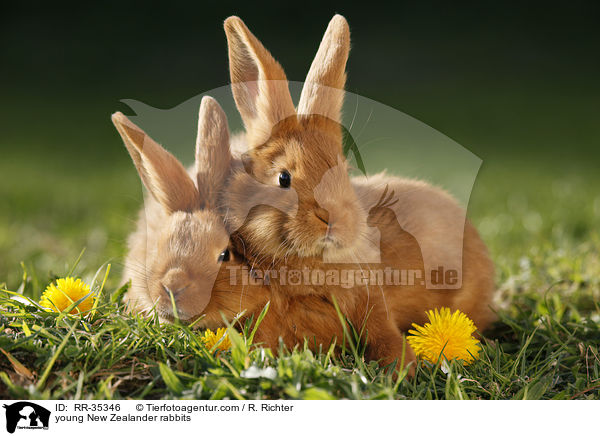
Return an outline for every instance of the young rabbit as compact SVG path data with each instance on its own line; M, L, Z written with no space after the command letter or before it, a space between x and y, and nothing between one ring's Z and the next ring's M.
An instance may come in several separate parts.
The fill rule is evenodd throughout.
M116 112L111 119L119 132L140 176L150 195L140 213L136 229L128 240L129 250L125 264L124 279L133 281L125 299L131 308L139 312L149 311L155 306L161 319L170 321L174 318L172 297L176 305L179 319L189 321L207 312L204 322L206 326L222 325L221 310L230 318L244 309L262 309L267 300L266 292L257 296L261 289L257 288L254 295L243 293L242 289L215 285L227 279L222 265L242 265L242 260L233 255L229 242L229 235L216 208L217 188L222 185L230 170L229 137L226 116L216 101L209 97L204 97L200 106L195 168L191 170L192 178L177 159L155 142L121 113Z
M366 304L353 310L357 313L371 312L367 321L373 348L390 347L394 350L376 351L375 355L397 354L402 342L402 333L414 322L423 322L426 310L443 305L466 312L483 331L492 318L489 305L493 291L493 268L485 247L474 228L464 219L465 213L449 195L425 183L378 175L366 181L349 178L342 150L341 109L350 41L348 25L343 17L336 15L330 22L308 74L297 108L293 104L284 70L237 16L225 20L233 95L245 126L247 152L242 155L240 167L232 174L222 199L234 245L253 266L267 270L284 266L300 269L341 269L351 267L370 269L374 252L382 256L380 267L422 270L421 281L401 287L383 284L375 287L357 286L350 291L334 286L282 286L275 280L270 285L275 295L321 295L327 299L333 295L346 309L358 304ZM425 287L431 281L424 266L424 256L440 265L458 266L457 281L432 290ZM391 200L388 207L377 202L391 193L400 201ZM376 232L382 237L381 246L374 243ZM396 225L388 218L396 215Z

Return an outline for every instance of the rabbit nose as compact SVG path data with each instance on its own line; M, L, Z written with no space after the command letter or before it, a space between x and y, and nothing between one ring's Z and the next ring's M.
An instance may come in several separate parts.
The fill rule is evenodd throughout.
M314 213L317 219L318 219L327 225L330 226L329 219L329 213L326 209L322 208L315 208Z
M184 292L189 286L189 282L186 274L182 270L178 269L173 269L168 272L163 279L161 283L164 292L168 295L169 297L171 293L175 297Z
M162 287L166 294L170 297L170 294L173 294L174 297L176 297L185 290L190 286L188 285L178 288L171 288L166 285L163 284Z

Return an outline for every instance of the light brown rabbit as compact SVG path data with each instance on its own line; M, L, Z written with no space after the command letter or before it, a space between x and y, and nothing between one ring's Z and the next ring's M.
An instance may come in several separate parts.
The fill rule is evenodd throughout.
M226 116L216 101L209 97L204 97L200 106L196 154L196 166L191 171L194 181L179 161L155 142L121 113L114 113L112 119L124 142L143 182L150 194L140 212L136 230L129 238L129 252L125 261L124 279L133 281L125 299L132 309L139 312L148 311L155 306L161 319L171 321L174 316L171 294L177 307L177 317L184 321L190 321L207 312L203 325L211 326L222 325L221 310L231 319L244 309L261 309L267 301L264 292L261 296L244 294L241 289L213 285L229 279L222 270L223 265L242 265L242 260L233 255L229 241L229 235L216 208L217 190L229 175L231 155L229 149L229 137Z
M274 280L270 285L274 295L319 295L328 300L334 295L356 322L363 313L371 312L367 322L374 350L384 343L389 349L374 354L396 355L402 344L402 333L414 322L424 322L425 311L434 307L445 306L465 311L483 331L492 319L489 305L493 291L493 268L485 247L474 228L465 219L465 213L449 195L425 183L378 176L366 181L350 180L342 150L341 112L346 63L350 44L349 29L345 19L337 14L330 22L309 72L296 109L293 104L284 70L238 17L230 17L224 22L229 47L230 71L234 97L245 127L247 151L242 157L242 164L233 174L222 199L234 245L254 267L269 270L285 267L300 270L360 268L370 271L387 267L421 270L423 282L401 286L384 284L355 286L350 292L335 285L285 286ZM429 290L425 261L459 267L459 282ZM366 265L374 252L382 256L382 263ZM380 233L382 251L374 242L373 232ZM387 210L397 217L395 225Z

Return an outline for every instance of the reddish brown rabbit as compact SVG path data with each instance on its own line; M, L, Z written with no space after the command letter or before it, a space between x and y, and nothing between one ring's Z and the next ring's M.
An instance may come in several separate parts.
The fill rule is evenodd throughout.
M485 329L492 318L489 306L493 292L493 268L485 247L474 228L465 219L465 213L447 193L425 183L378 175L365 181L349 178L342 148L341 112L346 63L350 44L349 28L345 19L337 14L330 22L308 74L297 108L293 104L284 70L238 17L230 17L225 21L233 94L246 129L246 151L228 183L222 200L234 244L254 268L277 271L284 267L299 270L333 270L340 273L349 268L368 271L390 267L400 270L420 270L422 281L402 286L385 284L355 286L350 290L333 285L288 286L274 280L269 284L275 296L320 295L329 301L334 295L354 323L367 319L370 347L374 356L396 357L403 344L402 333L414 322L422 322L427 309L444 306L462 310L474 319L480 329ZM456 282L429 290L431 264L449 266L458 276ZM377 204L387 185L397 201L388 207ZM382 252L375 242L379 234L383 240ZM372 263L381 254L381 264Z

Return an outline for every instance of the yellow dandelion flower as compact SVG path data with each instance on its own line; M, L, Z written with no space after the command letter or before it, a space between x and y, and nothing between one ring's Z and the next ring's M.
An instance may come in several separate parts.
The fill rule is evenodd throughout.
M409 330L408 342L413 349L416 355L432 363L437 363L441 355L447 360L459 359L468 364L478 357L480 349L478 340L471 335L476 331L476 327L471 319L458 310L451 314L449 307L427 311L427 315L430 322L422 326L412 324L416 330Z
M202 338L204 344L209 351L216 345L217 354L221 351L225 351L231 348L231 343L229 337L228 337L226 328L218 328L216 333L215 333L209 329L206 330Z
M56 280L56 284L52 283L47 287L41 298L40 305L57 312L62 312L72 304L77 301L83 298L91 292L89 286L79 279L71 277ZM88 311L92 309L94 302L94 296L90 295L69 313L74 314Z

